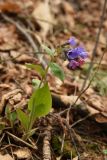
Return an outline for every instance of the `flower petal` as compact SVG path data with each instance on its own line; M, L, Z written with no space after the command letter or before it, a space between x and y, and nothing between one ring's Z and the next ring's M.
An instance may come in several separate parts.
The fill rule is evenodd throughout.
M76 45L76 41L74 37L71 37L68 41L68 42L71 46L75 46Z
M80 46L73 49L70 49L67 54L68 60L74 59L80 57L84 59L87 58L87 53L83 47Z
M71 60L68 65L69 68L71 69L75 69L79 66L79 62L75 61L76 60Z
M79 66L83 65L85 61L85 60L79 57L78 60Z

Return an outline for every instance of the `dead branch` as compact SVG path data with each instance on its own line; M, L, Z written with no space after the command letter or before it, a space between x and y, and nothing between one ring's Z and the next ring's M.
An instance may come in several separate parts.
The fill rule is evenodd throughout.
M51 133L51 128L52 130L51 126L48 126L45 131L45 136L43 142L43 160L51 160L51 151L50 147Z

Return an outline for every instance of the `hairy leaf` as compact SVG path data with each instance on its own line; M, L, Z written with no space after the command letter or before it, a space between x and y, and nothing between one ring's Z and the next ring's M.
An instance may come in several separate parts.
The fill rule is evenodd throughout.
M42 45L42 48L45 50L48 55L53 56L55 51L51 49L44 45Z
M39 117L44 116L49 113L50 110L52 105L52 99L50 91L47 82L43 87L36 90L35 91L31 97L28 104L28 109L29 109L31 113L30 114L30 125L32 125L35 120L35 118Z
M52 62L51 64L50 62L50 66L51 70L56 77L57 77L62 81L64 81L64 73L60 66L57 64Z
M29 116L20 109L18 109L16 110L18 117L18 118L20 121L22 125L26 131L28 130L29 118Z

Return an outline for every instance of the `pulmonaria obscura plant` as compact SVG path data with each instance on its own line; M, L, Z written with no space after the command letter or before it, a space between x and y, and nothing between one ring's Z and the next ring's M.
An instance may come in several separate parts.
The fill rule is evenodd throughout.
M35 86L35 87L34 91L29 100L27 109L26 113L21 110L22 109L17 109L17 113L18 119L19 119L24 130L23 131L23 137L24 139L28 139L35 131L35 129L33 129L34 123L35 122L37 118L47 115L50 111L52 106L52 100L51 93L49 89L47 78L47 76L49 68L51 69L52 73L62 81L64 81L64 75L63 71L60 66L56 63L56 57L57 57L64 53L68 61L68 67L73 70L78 68L79 67L84 64L85 60L87 57L87 53L83 47L77 45L76 41L74 37L71 37L67 42L53 50L44 45L42 45L42 47L46 53L50 56L50 60L47 65L46 68L43 68L42 65L34 64L26 64L27 68L35 70L39 74L41 78L40 80L36 79L33 79L33 83Z

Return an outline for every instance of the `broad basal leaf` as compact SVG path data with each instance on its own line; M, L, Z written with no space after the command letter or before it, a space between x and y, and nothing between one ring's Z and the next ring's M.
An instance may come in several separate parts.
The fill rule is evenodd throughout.
M36 90L31 97L28 104L28 108L31 112L31 116L32 118L30 119L34 120L36 118L34 117L39 117L44 116L49 113L50 110L52 105L52 99L50 91L47 82L43 87Z
M60 80L64 81L64 73L60 66L57 64L52 62L51 64L50 62L50 68L54 75L60 79Z
M27 131L28 130L29 120L29 116L20 109L18 109L16 110L18 117L18 118L20 121L22 125L25 129Z

